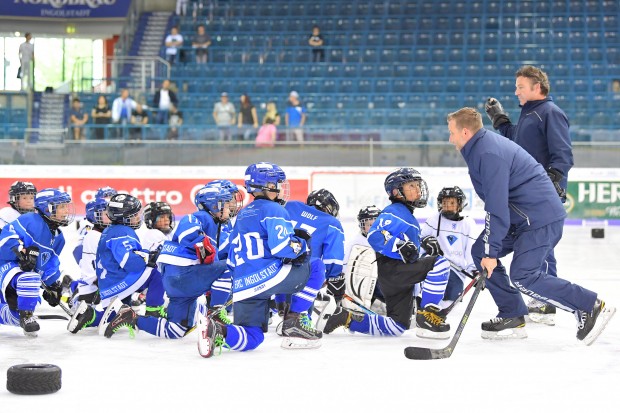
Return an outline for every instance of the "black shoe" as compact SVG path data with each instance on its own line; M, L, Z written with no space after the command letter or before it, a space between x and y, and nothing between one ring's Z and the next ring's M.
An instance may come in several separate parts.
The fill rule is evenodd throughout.
M119 310L116 316L111 320L104 333L105 338L111 338L120 328L125 327L129 328L130 334L130 338L135 336L134 330L135 332L138 317L137 313L128 305L123 305Z
M582 341L587 345L592 344L601 333L615 313L616 309L610 306L606 306L605 302L597 298L592 311L588 313L584 311L578 310L575 314L578 320L578 330L576 336L578 340Z
M520 317L506 318L497 317L482 323L482 338L489 339L527 338L527 334L524 328L525 326L525 316L518 316Z
M20 321L20 325L24 331L25 335L36 337L38 333L35 333L41 329L37 321L37 319L34 315L32 311L26 311L20 310L19 313Z
M441 310L435 304L427 304L424 308L417 311L416 316L416 334L418 337L425 338L442 339L449 338L450 325L445 322L445 318L440 315Z
M82 300L77 308L74 313L68 325L67 330L73 334L75 334L79 331L91 325L94 321L96 317L96 313L93 307Z

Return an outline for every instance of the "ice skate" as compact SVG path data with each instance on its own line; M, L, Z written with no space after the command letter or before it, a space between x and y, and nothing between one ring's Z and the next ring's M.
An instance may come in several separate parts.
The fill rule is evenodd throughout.
M74 313L66 329L73 334L75 334L79 331L91 325L94 321L96 317L96 313L93 307L84 301L81 301Z
M289 312L284 319L282 326L282 331L283 339L281 345L282 348L289 349L313 349L321 346L322 331L312 328L311 322L306 313L297 313Z
M441 316L439 307L433 304L427 304L424 308L417 311L416 318L416 336L421 338L438 339L446 339L450 338L450 325L445 322L445 318Z
M132 339L135 335L136 325L138 317L137 313L128 305L123 305L120 309L117 314L110 322L105 331L104 336L107 338L111 338L120 328L125 327L129 328L130 336Z
M123 305L122 301L116 297L111 300L111 301L107 307L102 317L98 327L98 335L104 335L107 328L110 322L118 312Z
M225 341L226 331L227 327L217 322L212 318L213 314L206 316L201 315L199 318L197 327L198 331L198 340L197 345L199 354L204 358L211 358L214 354L215 350L219 349L219 354L221 354L221 348L225 346L228 347Z
M341 327L348 329L351 322L355 320L356 321L362 321L364 316L361 314L357 314L349 310L342 307L338 307L331 315L324 314L322 318L321 327L324 334L329 334ZM347 300L343 300L343 304L344 302ZM318 329L318 322L317 327Z
M520 317L508 318L504 318L498 317L482 323L482 338L485 339L497 340L510 339L520 339L527 338L527 333L525 329L525 316L518 316Z
M548 303L539 301L532 298L527 304L529 315L530 321L551 326L555 326L555 321L556 307Z
M24 311L20 310L19 313L20 321L20 325L23 330L25 335L31 337L37 337L37 333L40 329L37 319L34 315L32 311Z
M616 311L615 307L609 306L602 300L597 299L591 313L589 313L579 310L575 313L578 321L578 326L577 339L581 341L588 346L594 342L602 332Z

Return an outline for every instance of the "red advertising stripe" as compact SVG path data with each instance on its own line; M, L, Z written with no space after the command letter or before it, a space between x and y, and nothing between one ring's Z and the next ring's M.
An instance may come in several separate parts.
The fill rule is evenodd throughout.
M91 200L99 187L110 186L120 192L128 193L140 199L144 206L147 202L164 201L171 205L176 216L184 215L196 211L193 200L196 191L206 183L216 179L228 179L224 177L215 177L203 179L178 179L136 178L127 179L113 178L31 178L26 179L16 178L0 178L0 192L3 188L8 202L8 190L11 184L17 180L31 181L40 190L46 188L58 188L69 193L74 202L77 215L84 215L85 204ZM291 199L305 201L308 194L308 179L289 179L291 190ZM243 180L232 180L244 193ZM250 197L246 194L244 203L249 203Z

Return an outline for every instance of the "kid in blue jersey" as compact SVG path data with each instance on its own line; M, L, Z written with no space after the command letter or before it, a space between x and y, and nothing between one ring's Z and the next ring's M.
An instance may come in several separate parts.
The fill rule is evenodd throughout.
M368 232L368 242L376 252L378 269L378 284L384 296L387 310L387 318L373 314L356 315L340 307L336 308L333 303L325 307L317 323L324 333L328 333L342 326L350 330L375 335L400 335L410 327L410 320L414 307L413 289L416 284L423 282L421 308L417 310L416 319L417 328L416 335L429 338L449 338L449 325L445 323L437 304L442 300L449 274L449 262L440 256L419 257L420 239L420 226L413 214L414 208L422 208L426 206L428 197L428 189L419 172L412 168L400 168L389 174L385 180L384 187L392 203L383 210Z
M335 297L336 301L340 302L344 294L344 277L342 272L344 253L344 232L341 224L337 217L339 210L339 205L332 193L325 189L320 189L310 193L305 204L298 201L288 202L285 207L291 218L294 228L304 230L311 236L310 241L311 260L310 264L311 272L316 271L323 274L322 278L327 279L327 292ZM278 295L275 300L281 316L288 310L284 295Z
M215 349L224 346L240 351L253 350L264 341L263 326L268 323L269 299L273 294L294 294L289 312L284 321L282 347L287 348L319 348L322 334L311 327L306 313L314 300L322 280L313 280L309 271L307 242L309 235L304 231L294 230L289 215L282 205L288 198L288 183L282 169L276 165L268 163L251 164L246 170L245 177L246 190L254 197L254 201L239 213L232 233L228 264L233 270L233 305L235 324L220 323L214 316L201 317L199 325L199 351L202 357L211 357Z
M65 244L65 239L58 227L67 225L73 221L74 211L71 197L66 193L49 187L38 192L35 198L35 212L26 213L4 227L0 237L0 323L22 327L26 335L35 336L40 327L33 313L40 300L39 293L41 286L45 289L42 297L52 306L58 305L62 294L62 286L60 281L59 256Z

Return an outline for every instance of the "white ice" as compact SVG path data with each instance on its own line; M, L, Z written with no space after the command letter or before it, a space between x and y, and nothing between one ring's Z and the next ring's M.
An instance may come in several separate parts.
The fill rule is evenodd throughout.
M448 342L418 339L412 329L400 338L372 337L340 331L325 337L321 348L316 350L283 350L273 324L263 343L257 350L244 353L227 351L210 359L203 359L197 353L195 332L180 340L164 340L141 332L132 340L124 329L111 339L98 336L94 330L72 335L66 331L66 321L42 320L38 338L26 338L18 327L0 326L0 373L3 377L10 366L23 363L51 363L62 367L62 389L55 394L43 396L19 396L0 389L0 413L23 411L42 412L82 411L87 413L118 411L163 412L167 411L230 412L318 412L398 412L402 411L453 412L576 412L617 411L620 380L620 315L616 315L594 345L587 347L575 339L576 325L574 315L558 310L554 327L527 323L528 339L498 342L480 339L480 323L496 315L496 309L488 292L483 290L452 357L444 360L416 361L406 359L402 352L406 345L444 347ZM591 239L589 227L566 227L564 237L556 250L560 276L597 292L610 305L620 306L620 227L607 227L605 239ZM449 320L455 329L469 297L454 310ZM38 310L39 314L62 314L61 310L43 306Z

